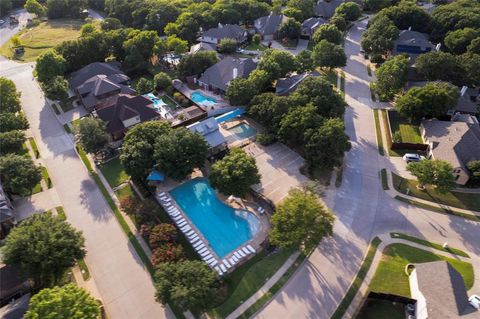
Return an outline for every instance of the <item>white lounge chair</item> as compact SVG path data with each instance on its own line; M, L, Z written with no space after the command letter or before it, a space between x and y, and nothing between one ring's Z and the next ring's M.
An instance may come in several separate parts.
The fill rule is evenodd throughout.
M175 207L173 206L172 205L172 204L168 202L162 202L162 204L163 206L168 208L169 207Z
M211 258L212 257L213 257L210 253L205 256L202 256L203 261L204 260L207 260Z
M174 206L169 206L171 207L167 208L168 211L172 211L178 209Z
M243 251L239 250L237 250L237 253L241 255L243 257L247 256L246 255Z
M231 257L236 263L240 260L234 255L231 255L233 256Z
M197 249L197 253L201 254L205 252L208 252L208 249L205 247L201 247L203 248Z
M220 268L219 266L214 266L214 268L220 275L223 274L223 273Z
M199 239L199 237L200 236L196 235L194 236L189 239L191 243L192 242L193 242Z
M250 254L251 252L245 247L243 247L242 250L246 255Z
M188 236L195 234L196 233L192 230L187 233L185 234Z
M182 227L182 228L179 229L184 233L187 231L191 230L191 226L187 224L187 225Z
M199 241L195 244L193 246L194 248L199 246L204 243L202 242L204 241L199 240L201 241Z
M219 266L223 272L224 273L228 272L227 271L227 269L223 264L219 264L221 265Z
M229 258L229 262L230 262L232 266L236 264L236 262L232 259L234 258Z
M256 253L256 250L249 244L245 246L248 247L246 248L252 252L250 253Z
M215 259L213 259L213 260L209 262L209 266L212 267L213 267L218 264L218 261Z
M187 223L184 219L180 221L177 221L177 223L178 227L182 227L188 224Z
M203 243L199 245L200 246L195 247L195 249L197 252L203 248L205 248L205 246Z
M161 200L165 202L170 202L171 200L171 198L164 196L159 198L161 199Z
M238 252L234 252L233 255L237 257L239 259L243 258L242 257Z
M209 258L204 260L207 264L209 264L213 261L216 260L212 257Z
M178 224L178 223L186 221L184 220L186 219L182 217L182 218L177 220L177 226Z
M229 262L225 259L224 258L223 263L228 267L226 268L231 268L232 267Z
M166 195L166 192L162 192L158 194L161 196Z
M183 217L179 214L181 213L175 213L177 214L173 214L171 215L174 220L178 221L182 219Z

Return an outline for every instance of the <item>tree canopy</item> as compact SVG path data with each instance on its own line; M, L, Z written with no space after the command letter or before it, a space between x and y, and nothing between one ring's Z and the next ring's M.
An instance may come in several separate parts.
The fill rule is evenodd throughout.
M77 139L87 153L96 154L103 150L106 146L109 140L109 136L106 130L105 123L101 120L96 118L90 117L85 117L80 121L78 125L74 127L74 132Z
M247 105L258 91L258 89L255 85L254 82L249 79L239 78L234 78L230 83L228 87L227 86L226 96L229 101L231 105Z
M444 40L445 44L449 51L455 54L461 54L466 52L467 48L474 39L480 36L480 30L471 28L464 28L448 32Z
M25 3L24 7L29 13L34 14L38 17L44 16L46 12L46 8L40 4L37 0L27 0Z
M164 90L172 86L172 80L171 78L168 74L163 72L158 72L154 77L154 85L155 89L160 90Z
M453 31L459 29L468 28L479 29L480 27L480 4L474 0L459 0L444 5L438 6L433 12L431 16L431 36L432 40L439 42L443 40L445 36L449 31Z
M333 235L333 226L335 218L324 206L313 192L305 189L292 189L284 200L278 205L274 214L271 219L272 227L269 237L272 244L285 248L300 248L303 246L311 247L316 245L325 237Z
M337 7L335 11L335 14L344 15L347 21L354 21L358 19L361 15L361 11L360 7L357 3L353 2L346 2L339 4L341 5Z
M218 62L215 52L209 51L201 51L196 53L184 56L180 61L177 67L178 70L181 75L184 76L198 75L202 73L208 68Z
M300 37L301 33L301 23L297 21L294 19L288 19L287 21L280 26L279 33L282 38L297 39Z
M324 119L318 114L317 109L312 103L303 106L290 108L289 112L283 116L277 133L281 140L290 145L300 145L304 143L306 134L311 130L320 126Z
M344 50L342 46L331 43L326 40L322 40L317 44L316 44L313 50L312 57L314 64L320 67L324 67L332 69L338 67L342 67L346 65L346 56Z
M46 97L52 100L63 100L67 98L68 96L68 83L66 79L62 76L55 76L54 78L48 81L41 84L43 90L44 90Z
M24 156L13 154L9 154L0 158L0 175L2 178L2 184L7 191L24 196L31 194L31 190L39 183L42 177L41 176L40 169L33 163L32 159Z
M377 17L367 30L367 31L363 33L361 41L361 45L365 52L374 55L384 55L393 48L393 40L397 39L399 35L399 30L392 21L387 16L381 16Z
M405 1L402 1L395 6L391 6L383 9L374 17L372 22L376 23L378 18L386 17L391 20L398 29L403 30L410 28L416 31L420 32L424 32L428 33L430 29L430 15L422 8L414 3L409 2Z
M283 116L288 110L290 106L288 98L283 96L279 96L272 93L262 93L254 97L251 102L247 107L247 111L248 115L261 124L270 132L276 132L278 128L280 122Z
M16 153L20 152L24 143L26 139L24 132L19 130L14 130L6 132L0 133L0 155L11 153Z
M237 42L235 39L227 38L223 38L225 39L221 39L217 46L220 53L231 54L236 52L237 48Z
M32 279L37 287L46 287L57 283L64 273L67 270L75 264L76 260L85 257L84 240L81 232L77 231L61 217L55 216L48 212L45 213L35 214L27 218L10 232L6 239L5 245L3 249L4 261L7 264L17 266L28 277Z
M161 263L157 265L154 278L157 300L163 304L171 302L180 309L200 309L204 310L213 304L220 284L216 272L210 268L205 262L185 260L174 263Z
M127 173L135 179L141 180L147 176L149 172L154 166L154 159L153 159L155 140L162 135L168 134L171 130L169 123L157 121L148 121L134 126L133 128L128 131L124 139L120 156L120 159Z
M463 85L465 75L465 71L456 56L446 52L431 52L420 55L416 60L415 64L419 73L424 76L430 81L440 80L450 82L459 85Z
M374 87L376 91L379 95L381 100L392 100L397 93L403 88L406 82L407 71L409 64L409 60L407 56L402 55L398 55L389 58L378 68L376 73L377 79L374 83Z
M448 110L453 108L456 104L459 94L457 87L445 82L432 82L427 84L423 87L416 87L412 88L404 95L396 100L395 107L398 112L404 116L413 120L416 119L420 119L423 117L437 117L445 114Z
M209 180L213 187L217 188L222 193L226 195L244 196L248 191L251 186L260 182L260 177L256 163L254 158L246 154L244 150L239 148L234 148L223 159L216 162L212 165L211 172L209 176Z
M413 162L407 165L407 170L418 179L420 186L431 185L435 187L437 191L441 193L445 193L451 190L455 185L455 178L453 174L453 168L451 164L445 161L441 160L425 160L418 162Z
M324 24L317 28L314 33L312 38L314 42L314 43L318 43L322 40L326 40L329 42L336 44L341 44L343 40L343 35L342 33L335 25L331 24Z
M185 128L178 128L156 138L154 155L155 163L155 167L162 171L168 176L178 180L182 179L192 172L194 168L198 168L204 165L209 147L202 135L194 133Z
M297 68L295 57L290 53L285 51L273 49L268 49L262 54L262 58L257 67L259 69L268 72L272 80L284 77L289 73L293 71Z
M4 77L0 77L0 113L15 113L21 110L20 103L20 94L17 90L14 82Z
M11 113L0 113L0 133L6 132L14 130L25 130L29 128L29 124L28 121L23 113L17 113L19 114Z
M315 4L316 4L314 0L288 0L287 5L288 8L291 8L296 9L300 11L302 15L300 20L298 21L303 21L308 18L313 16L314 14L314 8Z
M28 309L25 315L25 319L96 319L100 317L100 307L99 302L94 299L86 290L74 284L68 284L61 287L45 288L33 296L30 300Z

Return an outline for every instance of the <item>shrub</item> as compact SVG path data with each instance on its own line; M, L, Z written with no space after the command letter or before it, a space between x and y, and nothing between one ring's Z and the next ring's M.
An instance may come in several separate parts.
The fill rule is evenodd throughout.
M152 254L151 261L154 266L160 263L169 262L176 262L184 258L183 248L181 245L177 245L172 243L167 243L158 247L154 250Z
M177 237L177 229L171 224L163 223L157 225L150 230L149 239L149 243L152 248L156 248L162 245L170 242L170 243L175 241Z

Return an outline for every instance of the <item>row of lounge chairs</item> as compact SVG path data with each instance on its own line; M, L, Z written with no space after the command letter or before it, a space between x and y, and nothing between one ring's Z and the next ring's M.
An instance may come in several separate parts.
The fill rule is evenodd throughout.
M184 234L193 247L200 256L204 262L205 262L211 267L215 267L218 263L214 255L209 248L199 236L196 232L188 223L182 215L177 207L171 203L171 198L164 192L157 195L158 200L165 209L177 226Z
M231 268L241 261L241 259L245 258L247 255L256 253L256 251L249 243L245 246L240 248L233 253L230 258L226 259L223 259L221 263L217 266L214 266L214 268L221 276L225 273Z

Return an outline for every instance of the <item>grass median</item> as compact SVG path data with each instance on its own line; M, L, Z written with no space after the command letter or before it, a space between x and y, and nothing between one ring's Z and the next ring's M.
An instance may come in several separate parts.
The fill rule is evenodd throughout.
M373 110L374 114L374 120L376 133L376 137L377 141L378 151L381 156L384 156L384 148L383 141L380 124L379 117L379 113L378 109L375 109Z
M407 240L413 242L442 251L464 257L469 258L471 257L466 253L459 249L449 247L445 248L442 245L435 243L422 239L401 233L394 232L389 234L392 236L390 237L395 238Z

